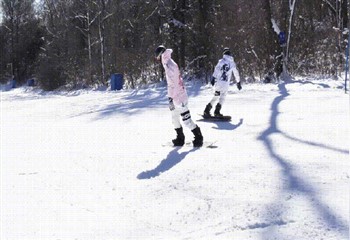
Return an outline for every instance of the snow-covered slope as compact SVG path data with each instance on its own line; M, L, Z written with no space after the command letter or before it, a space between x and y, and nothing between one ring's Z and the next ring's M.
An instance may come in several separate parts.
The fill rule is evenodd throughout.
M82 91L56 94L40 93L21 88L1 93L1 239L162 239L274 239L278 240L313 239L341 240L349 238L349 96L340 89L342 82L328 80L301 80L275 85L244 85L239 93L233 85L221 112L232 116L232 121L212 123L196 121L201 128L206 142L214 142L215 148L194 149L188 146L180 148L163 146L175 136L167 104L166 89L162 87L141 90L113 92L105 91ZM212 93L209 86L188 86L192 118L198 120ZM194 136L185 128L186 141L190 142Z

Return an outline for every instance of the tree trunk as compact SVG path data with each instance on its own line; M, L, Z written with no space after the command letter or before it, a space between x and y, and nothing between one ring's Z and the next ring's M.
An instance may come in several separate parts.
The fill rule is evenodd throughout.
M342 0L341 7L341 13L343 29L347 28L348 26L348 0ZM345 38L346 40L346 37Z
M262 9L263 11L266 30L265 42L266 52L267 58L266 63L268 71L267 74L269 71L273 71L275 62L274 63L276 57L280 54L278 51L279 47L280 49L277 39L278 41L278 36L275 32L273 28L272 21L273 18L271 8L270 0L263 0L263 4Z
M180 68L185 68L185 49L186 45L185 34L185 27L186 21L185 16L186 4L186 0L180 0L176 1L172 1L172 14L173 18L171 24L173 29L171 38L174 50L175 55L175 59Z
M293 18L295 11L295 5L297 0L289 0L289 15L288 30L288 34L286 46L286 53L285 55L284 68L283 70L286 74L288 71L289 53L290 49L290 44L292 32Z
M202 61L200 58L198 67L201 72L205 74L205 80L207 84L209 79L208 80L207 74L210 74L211 70L209 66L209 62L211 58L210 41L211 42L210 36L210 32L208 31L210 8L212 1L204 0L199 0L199 24L200 34L198 50L196 51L198 56L195 57L197 57L202 55L206 56Z
M105 70L105 42L104 23L104 19L106 15L105 0L100 0L100 5L99 24L99 29L98 27L99 33L100 51L101 72L101 82L104 84L106 84Z

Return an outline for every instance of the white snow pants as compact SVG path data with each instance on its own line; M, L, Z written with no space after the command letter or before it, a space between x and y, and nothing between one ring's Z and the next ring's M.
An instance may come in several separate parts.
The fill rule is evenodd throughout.
M211 105L214 106L215 106L217 102L221 104L222 106L225 101L227 93L227 91L215 91L214 96L210 102Z
M172 122L174 126L175 129L181 127L181 118L185 126L191 130L195 129L197 126L193 121L191 118L191 115L187 105L188 105L187 101L186 103L182 103L181 105L175 105L175 107L172 111L171 109L172 118Z

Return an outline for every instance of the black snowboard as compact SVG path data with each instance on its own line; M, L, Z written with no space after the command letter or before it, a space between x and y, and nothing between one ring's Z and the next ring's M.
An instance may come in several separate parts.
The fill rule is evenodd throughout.
M218 141L214 141L210 142L205 141L204 140L202 148L203 147L204 148L218 148L218 146L214 144ZM182 146L185 147L195 148L197 147L193 147L193 146L192 142L184 142L186 143ZM172 142L168 142L161 145L164 147L168 146L172 147L175 147Z
M226 122L227 121L231 121L231 116L224 116L220 117L212 116L207 116L201 115L203 119L199 120L202 121L214 121L212 122L218 121L222 121Z

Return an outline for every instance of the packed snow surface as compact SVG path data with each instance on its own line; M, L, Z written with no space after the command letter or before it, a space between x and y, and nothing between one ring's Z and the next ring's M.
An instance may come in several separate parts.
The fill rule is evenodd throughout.
M301 79L276 84L245 84L240 92L232 85L222 110L224 114L232 116L232 122L217 122L213 123L200 121L200 115L213 95L210 86L187 83L189 106L193 118L202 130L205 143L211 147L194 148L189 145L176 148L167 145L175 135L168 106L165 86L151 87L137 90L105 91L82 90L71 92L58 92L48 93L24 87L1 92L1 240L50 239L97 239L219 239L334 240L349 239L349 95L342 90L342 81L323 79ZM190 142L194 139L191 131L185 128L186 142Z

